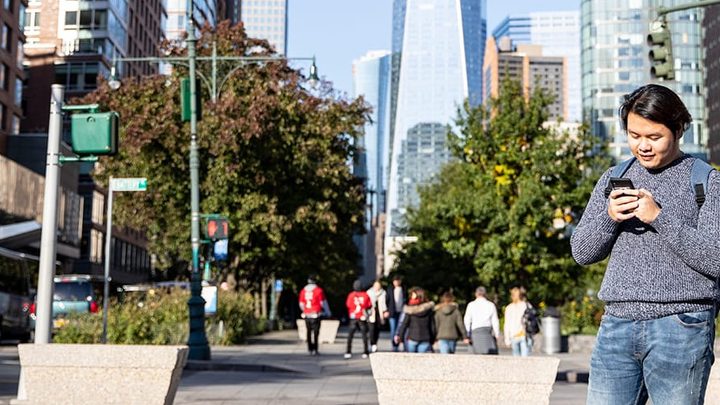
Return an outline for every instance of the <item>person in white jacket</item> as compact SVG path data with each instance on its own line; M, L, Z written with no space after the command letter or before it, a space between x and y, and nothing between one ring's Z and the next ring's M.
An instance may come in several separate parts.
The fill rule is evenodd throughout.
M505 344L512 347L513 356L529 356L532 350L532 337L526 332L525 323L525 313L527 309L531 308L531 305L527 302L525 289L521 287L513 287L510 291L512 301L505 309L504 336Z
M468 336L471 338L472 350L474 354L498 354L497 339L500 335L499 320L496 306L486 298L486 289L483 287L478 287L475 293L476 299L467 305L464 321Z
M387 308L386 293L379 281L375 281L372 287L366 291L370 298L372 306L368 320L368 322L370 329L371 352L377 352L377 344L379 337L381 327L385 324L385 320L390 316Z

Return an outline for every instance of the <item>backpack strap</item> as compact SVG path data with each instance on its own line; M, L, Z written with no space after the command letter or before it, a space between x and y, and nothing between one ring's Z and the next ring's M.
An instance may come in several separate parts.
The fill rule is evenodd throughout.
M614 167L611 173L610 178L615 177L622 177L627 171L636 159L634 156L622 162ZM608 198L612 190L612 187L608 178L608 182L604 192L606 198Z
M699 210L702 207L705 201L706 192L708 189L708 182L710 174L714 169L711 165L700 159L695 159L692 165L691 172L691 186L694 192L697 205Z

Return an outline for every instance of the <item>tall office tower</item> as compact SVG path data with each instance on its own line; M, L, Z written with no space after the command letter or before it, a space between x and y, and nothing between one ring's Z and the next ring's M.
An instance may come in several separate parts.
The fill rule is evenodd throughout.
M354 167L354 173L358 176L365 178L368 194L366 232L361 238L359 245L362 256L363 276L364 281L371 282L382 274L383 230L380 225L383 221L389 159L389 106L391 63L390 51L372 51L353 62L353 84L355 97L363 97L365 101L372 109L370 120L363 129L363 136L358 140L360 153Z
M287 54L288 0L225 0L225 13L224 17L229 20L233 25L239 22L243 23L248 36L267 40L279 54Z
M649 82L655 82L673 89L683 100L693 118L691 126L681 139L681 149L687 153L706 158L708 138L705 122L707 118L705 98L704 69L704 54L701 23L704 13L703 9L692 9L669 14L667 18L671 30L675 71L675 81L652 80L650 76L650 63L647 56L649 50L646 41L650 23L656 19L658 7L666 7L685 3L677 0L619 0L610 2L599 0L581 0L582 47L581 54L583 113L585 119L589 122L592 133L609 141L611 153L616 157L625 158L630 156L626 133L621 129L617 111L624 95Z
M705 33L704 40L706 71L706 76L705 80L707 91L706 104L707 102L707 119L708 141L709 160L715 164L720 164L720 5L715 5L705 9L705 14L703 22Z
M228 17L234 22L241 20L249 37L263 39L267 40L279 54L287 55L288 0L229 0L227 9ZM236 17L239 13L239 19Z
M167 23L165 29L165 35L168 40L176 40L181 39L186 31L187 25L186 16L187 4L187 0L165 0L167 13ZM193 15L195 20L200 27L206 23L215 26L219 21L223 19L219 13L223 8L223 0L194 0L194 9Z
M537 12L521 15L512 15L505 18L494 30L492 35L498 43L501 37L509 37L512 41L513 46L524 44L532 44L542 46L543 56L565 57L567 61L566 71L567 81L567 121L576 122L582 121L581 70L580 55L580 11L554 11L552 12Z
M2 24L2 35L0 39L0 46L2 50L0 54L0 155L5 155L8 135L18 133L22 114L21 105L23 73L23 45L25 41L25 36L23 32L23 27L25 20L25 9L28 0L18 1L4 0L0 6L0 20ZM35 23L31 19L30 23Z
M514 48L509 37L501 37L498 44L494 37L489 37L487 41L483 72L485 80L483 89L485 98L498 97L500 85L506 77L520 82L526 96L533 93L537 85L556 97L552 104L548 106L549 121L567 120L568 113L567 78L566 74L567 68L566 58L554 56L545 56L543 47L530 44L521 44Z
M399 0L394 4L393 27L393 51L400 58L393 62L393 94L395 98L391 100L392 137L390 155L391 159L387 206L386 245L385 271L389 271L393 258L388 254L397 244L398 238L404 238L404 218L407 208L418 203L417 187L427 182L449 158L447 151L436 148L444 142L448 128L457 116L457 110L467 98L472 105L478 105L482 100L482 64L484 52L486 23L486 2L481 0ZM425 164L422 168L409 162L422 154ZM412 141L419 138L419 143Z

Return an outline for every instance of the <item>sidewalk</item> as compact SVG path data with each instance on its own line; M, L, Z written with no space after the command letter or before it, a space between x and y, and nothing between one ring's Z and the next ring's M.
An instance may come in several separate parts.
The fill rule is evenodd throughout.
M248 345L212 348L212 360L208 362L190 361L185 371L175 400L176 404L212 403L219 404L377 404L377 393L368 359L361 359L361 340L356 337L351 361L343 359L346 341L346 332L342 327L334 345L324 344L320 346L320 356L314 357L308 355L306 345L297 339L297 330L291 330L268 333L251 339ZM587 371L589 367L589 354L562 353L554 356L561 360L558 376L550 404L563 405L583 403L585 398ZM381 337L379 350L390 351L389 338L385 332Z

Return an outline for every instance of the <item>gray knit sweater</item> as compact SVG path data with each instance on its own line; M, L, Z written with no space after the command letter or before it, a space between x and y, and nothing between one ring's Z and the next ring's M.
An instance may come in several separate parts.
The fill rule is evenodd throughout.
M579 264L588 265L610 257L598 297L606 302L606 313L618 317L637 320L653 319L673 314L710 309L720 296L717 280L720 273L720 176L716 170L711 173L706 194L706 200L699 213L690 183L690 175L693 158L685 155L664 168L657 170L648 170L635 161L624 176L631 179L635 187L650 190L662 211L652 224L645 224L636 218L618 224L609 217L604 191L612 169L607 170L597 183L581 220L571 238L572 255Z

